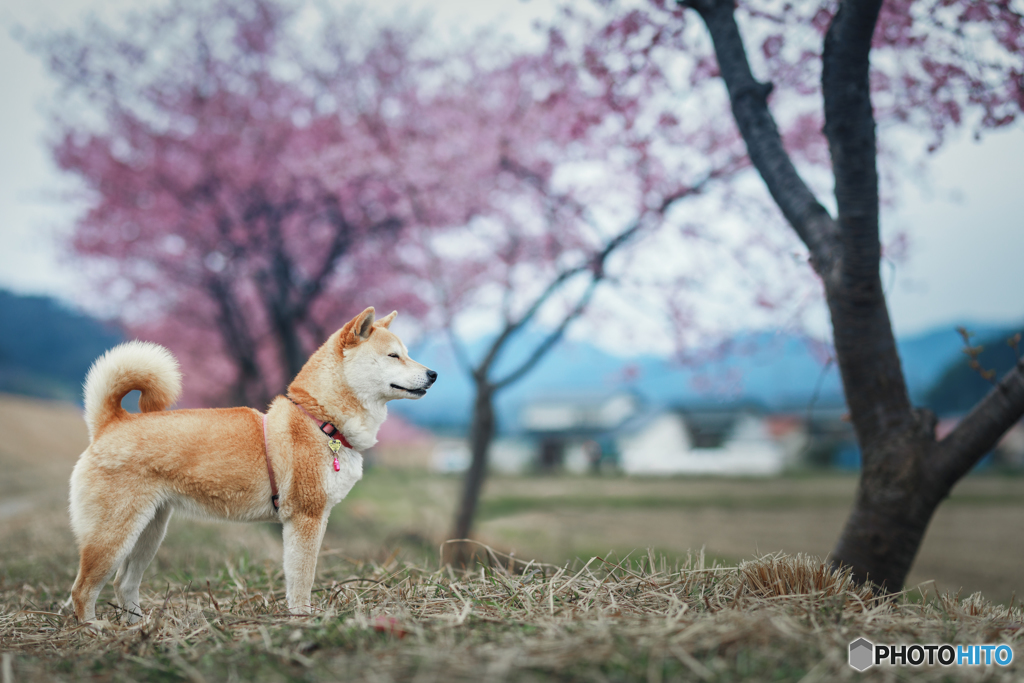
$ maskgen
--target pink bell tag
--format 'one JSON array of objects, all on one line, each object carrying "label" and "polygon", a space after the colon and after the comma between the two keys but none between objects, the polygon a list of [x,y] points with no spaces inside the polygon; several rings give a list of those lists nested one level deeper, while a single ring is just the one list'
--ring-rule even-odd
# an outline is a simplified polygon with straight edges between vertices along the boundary
[{"label": "pink bell tag", "polygon": [[335,472],[340,471],[340,464],[337,455],[342,445],[342,441],[335,439],[331,439],[328,444],[330,449],[333,451],[334,455],[333,465]]}]

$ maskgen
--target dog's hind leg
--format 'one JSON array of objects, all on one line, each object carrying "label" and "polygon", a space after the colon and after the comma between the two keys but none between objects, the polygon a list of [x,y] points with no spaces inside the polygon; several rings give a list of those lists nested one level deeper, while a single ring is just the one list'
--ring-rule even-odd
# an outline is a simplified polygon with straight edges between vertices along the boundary
[{"label": "dog's hind leg", "polygon": [[80,534],[80,562],[79,571],[72,590],[72,599],[76,615],[80,622],[89,622],[95,620],[95,604],[101,590],[119,566],[126,561],[140,536],[158,511],[155,507],[146,510],[120,511],[117,520],[96,520],[88,531]]},{"label": "dog's hind leg", "polygon": [[100,543],[92,543],[81,546],[79,571],[72,589],[72,599],[78,621],[84,623],[95,620],[95,605],[100,592],[126,554],[126,549],[120,549],[112,544]]},{"label": "dog's hind leg", "polygon": [[144,571],[152,561],[164,537],[172,512],[171,506],[166,504],[157,509],[156,514],[139,536],[137,541],[120,567],[114,580],[115,593],[119,604],[127,611],[129,625],[139,621],[142,615],[139,603],[139,588]]}]

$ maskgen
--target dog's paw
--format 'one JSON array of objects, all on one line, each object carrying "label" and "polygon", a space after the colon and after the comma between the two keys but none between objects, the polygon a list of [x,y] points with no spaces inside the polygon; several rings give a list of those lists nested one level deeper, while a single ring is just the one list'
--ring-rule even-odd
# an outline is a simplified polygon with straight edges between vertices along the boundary
[{"label": "dog's paw", "polygon": [[100,633],[117,628],[118,627],[107,619],[93,619],[95,620],[85,622],[81,624],[83,630],[87,632]]}]

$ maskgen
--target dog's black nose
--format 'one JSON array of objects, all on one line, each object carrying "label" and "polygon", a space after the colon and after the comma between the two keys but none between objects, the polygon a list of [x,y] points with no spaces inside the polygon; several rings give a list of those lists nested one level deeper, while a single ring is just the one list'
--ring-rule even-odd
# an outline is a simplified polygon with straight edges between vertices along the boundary
[{"label": "dog's black nose", "polygon": [[427,370],[426,374],[431,384],[433,384],[436,380],[437,376],[437,372],[432,370]]}]

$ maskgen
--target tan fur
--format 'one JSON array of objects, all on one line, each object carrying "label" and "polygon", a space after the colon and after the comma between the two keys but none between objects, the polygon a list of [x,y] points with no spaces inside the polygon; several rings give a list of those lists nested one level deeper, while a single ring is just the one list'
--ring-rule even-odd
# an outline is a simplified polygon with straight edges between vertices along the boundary
[{"label": "tan fur", "polygon": [[[353,447],[339,452],[340,471],[335,472],[327,438],[312,420],[284,396],[276,397],[267,413],[267,444],[280,495],[280,511],[273,510],[261,413],[251,408],[163,411],[180,392],[180,375],[171,353],[154,344],[133,341],[113,349],[96,361],[86,380],[86,416],[92,440],[71,474],[70,520],[81,551],[79,572],[71,595],[79,621],[94,620],[97,595],[116,569],[115,591],[131,622],[141,619],[138,592],[142,574],[158,549],[172,512],[239,521],[282,521],[284,537],[284,562],[288,607],[295,612],[308,612],[317,556],[331,507],[341,500],[362,476],[362,459],[358,451],[373,446],[389,400],[420,397],[437,375],[410,359],[403,344],[388,328],[396,313],[375,322],[373,308],[367,308],[333,335],[308,361],[288,388],[288,395],[319,419],[329,421],[339,427]],[[143,413],[133,415],[121,410],[120,401],[132,389],[142,390]]]}]

